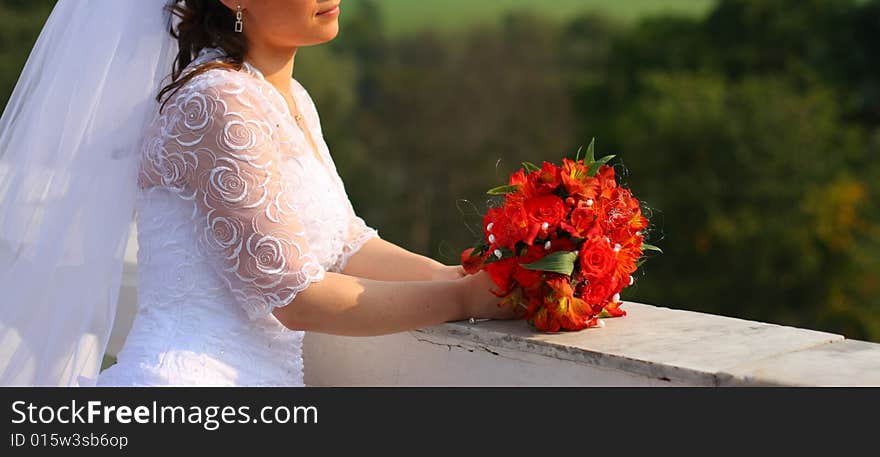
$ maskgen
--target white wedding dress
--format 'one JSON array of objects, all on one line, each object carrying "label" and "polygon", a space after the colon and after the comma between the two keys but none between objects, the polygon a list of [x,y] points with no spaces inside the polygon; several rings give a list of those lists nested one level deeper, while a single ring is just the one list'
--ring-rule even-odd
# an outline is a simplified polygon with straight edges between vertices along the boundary
[{"label": "white wedding dress", "polygon": [[[292,92],[318,148],[317,154],[294,120],[282,95],[247,61],[241,71],[214,68],[193,78],[157,113],[143,139],[137,207],[138,245],[138,306],[133,326],[115,364],[99,374],[97,386],[157,386],[180,385],[240,386],[303,386],[302,331],[287,330],[270,311],[277,306],[296,306],[295,295],[329,272],[341,272],[352,254],[378,233],[356,215],[322,136],[318,115],[311,97],[295,79],[291,79]],[[205,48],[187,69],[224,55],[219,48]]]}]

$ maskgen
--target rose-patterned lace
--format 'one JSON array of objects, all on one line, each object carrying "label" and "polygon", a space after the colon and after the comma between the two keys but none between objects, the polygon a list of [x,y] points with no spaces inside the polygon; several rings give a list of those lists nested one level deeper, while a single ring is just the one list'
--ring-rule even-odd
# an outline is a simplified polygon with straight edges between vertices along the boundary
[{"label": "rose-patterned lace", "polygon": [[[329,218],[321,221],[327,237],[340,227],[345,230],[345,239],[331,268],[342,270],[353,251],[367,239],[379,234],[355,215],[334,166],[331,184],[337,188],[319,188],[326,181],[315,180],[311,172],[331,174],[323,158],[316,157],[307,145],[304,135],[291,121],[283,99],[255,68],[246,63],[245,71],[234,74],[224,69],[215,69],[197,76],[170,100],[155,125],[157,134],[147,138],[140,176],[142,186],[161,185],[194,203],[194,212],[205,219],[199,248],[223,253],[218,270],[228,282],[231,292],[252,318],[261,317],[275,307],[287,305],[311,282],[320,280],[328,268],[322,265],[320,254],[313,252],[302,218],[314,208],[308,207],[309,195],[336,190],[337,199],[324,200],[324,205],[337,205],[336,210],[348,210],[340,216],[336,211],[322,212]],[[316,126],[317,113],[310,97],[301,97],[306,112]],[[304,90],[292,79],[294,93],[305,94]],[[319,125],[312,137],[322,139]]]},{"label": "rose-patterned lace", "polygon": [[[247,63],[241,72],[214,68],[191,79],[156,116],[144,135],[137,207],[138,265],[137,313],[117,364],[99,374],[98,386],[185,385],[303,385],[302,341],[304,332],[286,329],[270,312],[276,306],[296,306],[295,296],[329,271],[342,272],[350,257],[377,232],[356,215],[324,141],[316,109],[306,90],[292,78],[291,89],[319,149],[317,157],[288,111],[283,98],[257,69]],[[190,68],[223,55],[216,47],[203,50]]]}]

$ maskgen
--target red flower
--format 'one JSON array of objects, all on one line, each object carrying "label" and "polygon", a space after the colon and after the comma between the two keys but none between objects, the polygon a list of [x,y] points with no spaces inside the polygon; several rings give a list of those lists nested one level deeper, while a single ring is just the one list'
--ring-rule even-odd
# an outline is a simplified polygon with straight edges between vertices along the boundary
[{"label": "red flower", "polygon": [[616,283],[611,277],[606,276],[601,278],[592,279],[588,281],[583,297],[583,300],[592,305],[603,305],[613,296]]},{"label": "red flower", "polygon": [[629,285],[629,277],[637,268],[636,264],[641,255],[640,240],[638,245],[630,244],[624,245],[617,254],[616,268],[613,274],[621,289]]},{"label": "red flower", "polygon": [[[524,308],[523,318],[542,331],[577,330],[597,326],[599,314],[615,316],[625,315],[618,302],[611,303],[611,298],[628,285],[642,251],[642,231],[647,227],[648,221],[641,211],[640,204],[628,189],[618,186],[613,167],[601,165],[594,177],[587,176],[588,168],[583,162],[564,158],[561,167],[545,161],[539,170],[529,172],[522,168],[511,174],[508,183],[515,189],[505,195],[503,205],[489,209],[484,218],[484,226],[488,247],[479,255],[473,256],[473,247],[462,252],[461,261],[466,272],[473,273],[485,268],[496,286],[491,292],[502,299],[504,305]],[[571,275],[527,269],[522,264],[532,263],[558,251],[577,252],[577,262]],[[514,253],[501,261],[493,258],[497,248]]]},{"label": "red flower", "polygon": [[605,276],[612,272],[616,266],[616,254],[608,240],[604,236],[593,235],[584,242],[580,249],[579,256],[580,264],[585,276],[591,280]]},{"label": "red flower", "polygon": [[575,244],[570,238],[566,238],[552,237],[551,241],[550,249],[546,251],[547,254],[559,251],[572,251],[576,250]]},{"label": "red flower", "polygon": [[524,169],[520,168],[510,176],[508,185],[514,186],[512,185],[524,186],[526,182],[526,177]]},{"label": "red flower", "polygon": [[486,250],[480,255],[472,255],[474,248],[469,248],[461,253],[461,264],[467,274],[474,274],[480,271],[483,263],[486,259],[490,251]]},{"label": "red flower", "polygon": [[610,190],[609,199],[600,201],[603,216],[600,220],[603,232],[607,233],[614,242],[622,244],[634,236],[637,231],[644,229],[647,225],[647,219],[641,215],[638,200],[632,197],[631,191],[623,188],[615,188]]},{"label": "red flower", "polygon": [[518,262],[513,272],[513,276],[516,281],[525,288],[529,288],[533,287],[540,282],[543,273],[539,270],[533,270],[524,268],[520,265],[534,262],[544,257],[544,250],[542,246],[538,245],[532,245],[527,248],[526,254],[518,258]]},{"label": "red flower", "polygon": [[560,170],[558,166],[549,162],[544,161],[540,170],[532,171],[527,175],[526,180],[525,193],[527,197],[535,197],[550,194],[555,191],[557,187],[561,184]]},{"label": "red flower", "polygon": [[[537,226],[539,230],[544,223],[548,224],[547,231],[555,231],[561,221],[567,213],[567,209],[562,199],[555,195],[550,194],[545,196],[529,198],[525,202],[525,209],[529,222],[533,226]],[[525,240],[527,244],[532,244],[534,237]]]},{"label": "red flower", "polygon": [[489,263],[485,266],[485,270],[489,273],[494,283],[498,286],[499,290],[493,292],[496,296],[503,297],[510,293],[516,285],[512,275],[514,269],[517,265],[515,257],[509,257],[504,259]]},{"label": "red flower", "polygon": [[598,171],[596,177],[599,183],[599,197],[604,198],[610,198],[612,190],[618,187],[616,182],[614,168],[607,165],[601,165]]},{"label": "red flower", "polygon": [[570,217],[571,223],[564,221],[559,225],[574,237],[584,238],[588,232],[592,229],[596,221],[596,214],[594,208],[587,205],[585,201],[580,201],[577,207],[572,210]]},{"label": "red flower", "polygon": [[486,236],[486,241],[490,246],[490,250],[494,250],[498,246],[513,250],[517,242],[522,240],[524,236],[525,228],[527,228],[527,217],[523,208],[506,204],[501,207],[494,207],[489,209],[484,217],[484,227],[488,227],[489,223],[492,223],[492,229],[487,231]]}]

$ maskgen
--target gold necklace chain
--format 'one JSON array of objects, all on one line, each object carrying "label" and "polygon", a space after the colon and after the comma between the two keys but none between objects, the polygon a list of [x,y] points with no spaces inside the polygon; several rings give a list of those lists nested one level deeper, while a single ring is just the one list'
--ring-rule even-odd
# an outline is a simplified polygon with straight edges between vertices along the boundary
[{"label": "gold necklace chain", "polygon": [[311,134],[310,130],[304,121],[304,117],[301,113],[294,95],[291,93],[291,101],[293,102],[294,112],[294,120],[307,139],[310,143],[313,150],[314,155],[325,169],[328,168],[320,154],[317,146]]}]

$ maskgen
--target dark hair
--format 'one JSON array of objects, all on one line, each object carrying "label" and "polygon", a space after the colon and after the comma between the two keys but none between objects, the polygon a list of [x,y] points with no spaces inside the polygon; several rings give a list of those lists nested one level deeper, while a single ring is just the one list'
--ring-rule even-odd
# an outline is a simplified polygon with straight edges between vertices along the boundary
[{"label": "dark hair", "polygon": [[[241,69],[244,56],[247,50],[247,45],[243,35],[234,31],[235,14],[218,0],[174,0],[163,8],[181,19],[176,29],[172,24],[169,29],[170,34],[178,41],[179,51],[174,63],[171,77],[172,82],[160,90],[156,98],[157,102],[161,102],[160,113],[166,102],[184,85],[195,76],[215,68]],[[188,72],[186,76],[180,78],[182,72],[204,47],[218,47],[223,49],[227,56],[224,60],[207,62]],[[163,102],[162,99],[167,93],[168,97]]]}]

